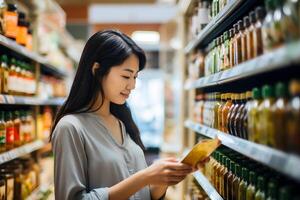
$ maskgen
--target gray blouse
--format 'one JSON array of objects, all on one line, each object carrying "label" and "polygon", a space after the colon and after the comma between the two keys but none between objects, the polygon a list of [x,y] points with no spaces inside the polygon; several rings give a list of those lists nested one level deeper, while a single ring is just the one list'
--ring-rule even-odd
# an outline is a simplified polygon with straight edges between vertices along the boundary
[{"label": "gray blouse", "polygon": [[[123,144],[119,144],[108,131],[103,122],[95,113],[82,113],[64,116],[58,123],[54,131],[52,139],[52,145],[55,161],[54,165],[55,195],[55,199],[60,200],[73,200],[77,199],[92,200],[108,200],[108,188],[127,178],[138,171],[147,167],[142,149],[134,142],[126,132],[124,124],[121,123],[122,127]],[[130,200],[150,200],[151,198],[149,185],[130,197]]]}]

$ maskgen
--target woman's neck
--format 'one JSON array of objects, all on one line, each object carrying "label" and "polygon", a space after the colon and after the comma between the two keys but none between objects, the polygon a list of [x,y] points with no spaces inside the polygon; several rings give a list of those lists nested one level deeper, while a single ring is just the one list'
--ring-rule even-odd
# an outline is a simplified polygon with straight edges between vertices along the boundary
[{"label": "woman's neck", "polygon": [[[111,115],[110,108],[110,102],[106,99],[104,99],[104,101],[101,107],[96,111],[94,112],[98,115],[105,118],[108,117],[112,116]],[[96,104],[92,107],[94,108],[98,108],[101,102],[101,97],[99,97]]]}]

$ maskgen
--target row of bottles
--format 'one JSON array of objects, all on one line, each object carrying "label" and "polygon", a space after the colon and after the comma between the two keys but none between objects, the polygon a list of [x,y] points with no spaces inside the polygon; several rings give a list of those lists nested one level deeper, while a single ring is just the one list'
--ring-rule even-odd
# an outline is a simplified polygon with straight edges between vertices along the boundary
[{"label": "row of bottles", "polygon": [[274,85],[265,85],[261,88],[255,88],[251,91],[247,91],[242,93],[222,93],[201,94],[197,96],[194,113],[194,120],[197,122],[229,134],[258,143],[266,145],[286,151],[297,153],[300,153],[300,81],[298,80],[292,80],[289,84],[289,89],[286,83],[279,82]]},{"label": "row of bottles", "polygon": [[40,78],[38,86],[37,95],[39,98],[44,99],[49,99],[59,97],[66,97],[68,92],[67,90],[66,81],[53,77],[54,76],[41,75]]},{"label": "row of bottles", "polygon": [[215,18],[224,8],[227,4],[227,0],[212,0],[214,1],[208,0],[197,0],[191,16],[189,19],[190,19],[190,27],[189,31],[190,35],[189,39],[193,39],[197,37],[197,36],[211,20]]},{"label": "row of bottles", "polygon": [[36,88],[37,86],[35,76],[35,71],[33,66],[27,63],[17,60],[13,58],[9,59],[6,55],[2,55],[0,59],[0,93],[2,94],[19,95],[23,95],[30,96],[35,94],[36,92]]},{"label": "row of bottles", "polygon": [[0,110],[0,152],[4,152],[32,141],[35,137],[35,125],[34,119],[30,110],[21,110],[7,111]]},{"label": "row of bottles", "polygon": [[0,200],[22,200],[29,196],[33,190],[39,186],[40,182],[40,168],[38,164],[31,157],[27,156],[11,161],[0,166]]},{"label": "row of bottles", "polygon": [[21,45],[25,46],[27,49],[32,50],[32,31],[30,28],[30,24],[24,12],[18,11],[17,6],[16,4],[8,3],[7,4],[5,0],[1,0],[0,3],[0,34],[1,34],[13,40],[14,40]]},{"label": "row of bottles", "polygon": [[241,63],[256,57],[283,45],[298,40],[300,37],[300,32],[299,1],[291,0],[265,0],[265,7],[260,6],[253,10],[246,16],[240,20],[230,29],[226,31],[221,35],[213,40],[208,46],[205,52],[200,50],[197,53],[190,56],[189,67],[189,73],[193,79],[213,74],[233,67]]},{"label": "row of bottles", "polygon": [[276,172],[226,148],[221,148],[213,153],[209,162],[208,162],[203,170],[204,174],[222,197],[226,200],[300,200],[300,193],[296,189],[300,187],[296,183],[280,175]]}]

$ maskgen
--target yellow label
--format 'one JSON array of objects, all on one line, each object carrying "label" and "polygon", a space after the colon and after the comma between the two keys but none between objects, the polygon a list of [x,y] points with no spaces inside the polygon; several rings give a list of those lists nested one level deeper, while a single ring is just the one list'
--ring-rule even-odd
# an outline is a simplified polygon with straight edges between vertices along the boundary
[{"label": "yellow label", "polygon": [[209,157],[211,153],[217,149],[220,145],[221,143],[219,139],[217,138],[213,139],[205,139],[198,142],[193,148],[181,161],[181,162],[192,166],[196,166],[197,163]]}]

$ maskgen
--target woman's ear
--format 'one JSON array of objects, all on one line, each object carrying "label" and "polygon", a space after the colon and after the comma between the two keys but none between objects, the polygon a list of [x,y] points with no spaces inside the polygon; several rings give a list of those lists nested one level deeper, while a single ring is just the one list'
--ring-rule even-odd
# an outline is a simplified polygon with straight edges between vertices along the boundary
[{"label": "woman's ear", "polygon": [[92,67],[92,74],[95,75],[97,69],[101,68],[100,67],[99,63],[95,62]]}]

